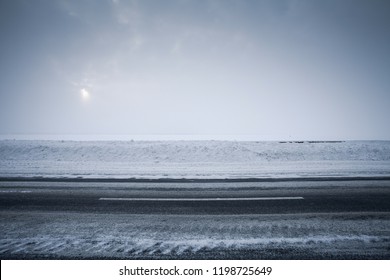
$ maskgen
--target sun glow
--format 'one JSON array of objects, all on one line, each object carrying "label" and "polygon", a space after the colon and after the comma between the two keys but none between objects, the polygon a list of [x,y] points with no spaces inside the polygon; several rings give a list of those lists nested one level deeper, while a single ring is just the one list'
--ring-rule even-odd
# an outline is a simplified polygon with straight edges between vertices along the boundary
[{"label": "sun glow", "polygon": [[83,100],[88,100],[90,97],[90,93],[84,88],[83,87],[80,91],[81,96]]}]

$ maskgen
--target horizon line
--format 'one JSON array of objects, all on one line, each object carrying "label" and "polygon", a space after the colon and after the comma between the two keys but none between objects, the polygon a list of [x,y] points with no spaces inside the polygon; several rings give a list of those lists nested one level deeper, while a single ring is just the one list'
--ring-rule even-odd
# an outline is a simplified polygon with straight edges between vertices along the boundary
[{"label": "horizon line", "polygon": [[19,140],[64,141],[260,141],[269,142],[273,141],[286,142],[309,142],[313,141],[324,142],[364,141],[390,141],[390,139],[376,139],[364,138],[360,139],[344,138],[338,138],[330,137],[326,138],[312,137],[279,137],[268,135],[242,134],[0,134],[0,140]]},{"label": "horizon line", "polygon": [[390,141],[390,139],[375,139],[369,138],[361,139],[325,137],[321,138],[317,137],[289,137],[275,136],[264,134],[263,135],[257,134],[0,134],[0,140],[38,140],[45,141],[43,140],[53,141],[262,141],[266,142],[268,141],[291,142],[332,142],[355,141]]}]

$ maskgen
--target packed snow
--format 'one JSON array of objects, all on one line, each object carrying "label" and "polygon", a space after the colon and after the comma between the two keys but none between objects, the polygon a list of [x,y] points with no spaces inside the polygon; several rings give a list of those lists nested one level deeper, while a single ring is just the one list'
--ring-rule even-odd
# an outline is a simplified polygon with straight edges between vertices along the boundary
[{"label": "packed snow", "polygon": [[19,214],[15,212],[5,212],[0,218],[0,222],[4,225],[0,231],[2,237],[0,241],[0,255],[6,258],[73,258],[154,259],[176,258],[183,259],[192,258],[199,259],[232,257],[237,258],[285,258],[289,259],[304,258],[356,258],[360,259],[385,258],[389,256],[388,248],[390,239],[388,235],[389,221],[389,213],[376,213],[376,217],[366,213],[320,214],[254,215],[164,215],[100,214],[69,213],[65,215],[41,212]]},{"label": "packed snow", "polygon": [[41,176],[45,177],[84,178],[146,178],[150,179],[169,178],[184,178],[201,179],[224,178],[244,178],[311,177],[324,176],[328,177],[349,176],[390,176],[390,141],[357,141],[335,142],[308,141],[296,142],[217,141],[54,141],[32,140],[1,140],[0,145],[0,177],[30,177]]}]

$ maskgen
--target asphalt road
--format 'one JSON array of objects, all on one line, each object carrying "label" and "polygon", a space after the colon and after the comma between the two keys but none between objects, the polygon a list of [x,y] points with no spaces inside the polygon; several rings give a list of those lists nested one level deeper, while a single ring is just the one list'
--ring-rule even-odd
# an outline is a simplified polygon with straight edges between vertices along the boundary
[{"label": "asphalt road", "polygon": [[46,181],[0,181],[0,259],[247,259],[390,259],[390,180],[371,180],[367,179],[341,180],[284,180],[252,182],[119,182],[50,180]]},{"label": "asphalt road", "polygon": [[364,181],[356,181],[352,181],[290,182],[260,182],[198,183],[141,183],[53,182],[0,182],[0,210],[27,211],[64,211],[94,213],[166,214],[216,214],[220,215],[239,214],[328,213],[349,212],[390,212],[390,180]]}]

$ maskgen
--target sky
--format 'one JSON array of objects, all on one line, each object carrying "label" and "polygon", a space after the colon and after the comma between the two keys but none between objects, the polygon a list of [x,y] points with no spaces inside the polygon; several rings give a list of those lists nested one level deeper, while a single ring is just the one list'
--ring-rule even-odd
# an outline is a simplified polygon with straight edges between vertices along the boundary
[{"label": "sky", "polygon": [[390,1],[382,0],[184,0],[100,0],[0,0],[0,135],[187,135],[187,138],[209,135],[219,138],[239,139],[248,136],[261,140],[390,140]]}]

